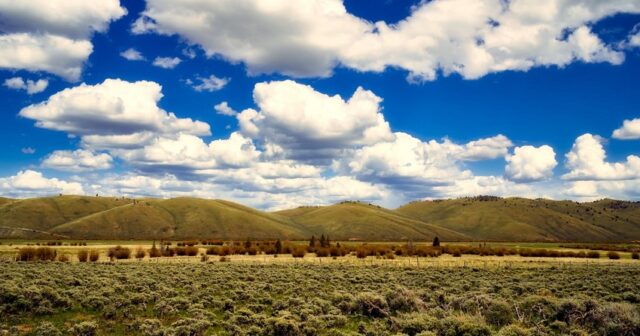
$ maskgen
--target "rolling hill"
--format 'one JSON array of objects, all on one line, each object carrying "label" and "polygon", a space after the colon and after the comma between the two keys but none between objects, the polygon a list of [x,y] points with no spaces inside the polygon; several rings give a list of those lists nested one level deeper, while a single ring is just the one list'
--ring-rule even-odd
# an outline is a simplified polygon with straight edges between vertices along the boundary
[{"label": "rolling hill", "polygon": [[74,196],[49,197],[17,200],[0,198],[0,238],[43,239],[62,237],[77,239],[270,239],[306,239],[312,235],[328,235],[334,240],[431,240],[435,235],[444,241],[570,241],[595,242],[640,240],[640,202],[617,201],[608,199],[586,203],[537,199],[482,197],[412,202],[394,210],[357,202],[344,202],[328,206],[303,207],[275,212],[264,212],[229,201],[192,198],[154,199],[138,199]]},{"label": "rolling hill", "polygon": [[372,205],[356,202],[343,202],[343,203],[322,207],[305,207],[277,212],[277,213],[290,219],[315,235],[323,234],[328,235],[333,239],[345,240],[349,239],[368,240],[431,240],[436,236],[448,241],[459,240],[468,240],[472,238],[453,231],[404,216],[396,212]]},{"label": "rolling hill", "polygon": [[447,200],[421,201],[412,202],[397,209],[398,213],[470,236],[477,240],[506,241],[615,241],[640,239],[640,203],[608,200],[586,203],[537,199],[481,197]]}]

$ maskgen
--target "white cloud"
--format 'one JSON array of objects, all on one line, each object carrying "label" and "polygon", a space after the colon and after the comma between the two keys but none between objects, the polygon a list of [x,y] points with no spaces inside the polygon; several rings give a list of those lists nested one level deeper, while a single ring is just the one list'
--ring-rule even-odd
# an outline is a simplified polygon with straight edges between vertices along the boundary
[{"label": "white cloud", "polygon": [[162,110],[157,104],[162,97],[161,86],[156,83],[147,81],[129,82],[117,79],[107,79],[102,83],[94,85],[88,85],[84,84],[58,92],[42,103],[31,105],[22,109],[18,115],[27,118],[36,120],[36,126],[43,128],[67,132],[74,135],[88,136],[86,143],[93,143],[105,137],[114,142],[122,142],[126,140],[137,141],[146,134],[150,133],[159,134],[173,134],[180,133],[200,135],[210,135],[210,129],[208,124],[187,118],[178,118],[172,113]]},{"label": "white cloud", "polygon": [[553,174],[553,170],[557,165],[554,149],[547,145],[544,145],[539,147],[529,146],[516,147],[513,154],[506,157],[507,164],[505,170],[506,176],[511,180],[519,182],[539,181],[550,178]]},{"label": "white cloud", "polygon": [[34,148],[30,147],[23,147],[21,150],[22,153],[25,154],[29,154],[27,155],[33,154],[37,151]]},{"label": "white cloud", "polygon": [[69,194],[84,194],[83,186],[77,182],[69,182],[53,178],[46,178],[39,172],[31,170],[19,171],[15,176],[0,178],[0,194],[12,197],[32,197],[58,193]]},{"label": "white cloud", "polygon": [[214,110],[215,110],[217,114],[229,116],[235,116],[239,113],[238,112],[231,108],[226,101],[224,101],[214,106]]},{"label": "white cloud", "polygon": [[0,37],[0,67],[10,69],[24,69],[30,71],[46,71],[72,81],[79,80],[83,65],[92,51],[93,47],[90,41],[91,33],[96,32],[105,32],[110,22],[124,16],[127,10],[120,6],[118,0],[108,0],[96,2],[88,2],[81,0],[51,1],[46,0],[20,1],[0,0],[0,12],[2,16],[0,23],[0,31],[4,33]]},{"label": "white cloud", "polygon": [[622,126],[614,131],[612,135],[613,138],[624,140],[631,140],[640,139],[640,118],[636,118],[631,120],[625,120]]},{"label": "white cloud", "polygon": [[511,70],[524,71],[537,66],[564,66],[574,61],[620,63],[625,56],[604,43],[590,30],[589,25],[617,13],[640,13],[640,2],[624,0],[598,1],[556,0],[535,1],[527,0],[445,0],[423,1],[403,20],[391,25],[384,22],[370,23],[347,12],[342,0],[274,1],[247,0],[243,1],[226,0],[213,2],[204,0],[174,1],[148,0],[146,10],[131,28],[134,33],[154,32],[167,35],[178,34],[191,43],[201,46],[209,57],[220,55],[232,62],[244,62],[250,74],[271,73],[276,72],[295,77],[313,77],[330,75],[334,67],[340,64],[357,70],[379,72],[389,67],[408,70],[410,80],[434,80],[440,72],[445,75],[456,73],[467,79],[479,78],[489,73]]},{"label": "white cloud", "polygon": [[508,196],[513,196],[528,197],[532,198],[541,197],[542,195],[528,184],[517,183],[497,176],[475,176],[471,178],[456,180],[447,185],[433,187],[433,194],[432,198],[448,198],[465,197],[481,195]]},{"label": "white cloud", "polygon": [[220,90],[226,86],[229,82],[231,80],[227,78],[219,78],[214,75],[210,75],[208,78],[198,77],[195,81],[200,82],[197,85],[194,81],[188,80],[188,84],[195,90],[199,92],[204,91],[212,92]]},{"label": "white cloud", "polygon": [[456,151],[459,152],[458,157],[464,161],[474,161],[494,159],[504,157],[508,152],[509,148],[513,146],[512,142],[504,135],[499,134],[499,135],[493,137],[476,140],[465,144],[463,148],[456,148]]},{"label": "white cloud", "polygon": [[569,172],[563,175],[563,179],[570,180],[627,180],[640,178],[640,157],[633,155],[628,156],[626,162],[609,163],[605,161],[606,155],[602,142],[602,138],[587,133],[577,138],[570,152],[566,154],[566,166]]},{"label": "white cloud", "polygon": [[114,153],[128,162],[140,167],[155,169],[163,167],[167,170],[176,170],[189,171],[203,169],[234,167],[247,167],[257,160],[259,154],[251,140],[235,132],[227,139],[222,139],[213,141],[207,145],[201,138],[186,134],[181,134],[174,138],[168,138],[162,137],[158,138],[150,144],[139,149],[114,151]]},{"label": "white cloud", "polygon": [[36,81],[30,80],[25,80],[21,77],[12,77],[14,78],[9,78],[5,80],[4,85],[5,86],[11,89],[18,90],[25,90],[28,94],[32,94],[39,93],[43,91],[47,88],[48,84],[48,80],[44,79],[40,79]]},{"label": "white cloud", "polygon": [[132,61],[140,61],[145,60],[145,57],[137,50],[133,48],[130,48],[120,53],[121,56],[126,59]]},{"label": "white cloud", "polygon": [[371,144],[384,140],[393,140],[393,135],[380,110],[381,99],[372,92],[360,88],[346,101],[339,96],[329,96],[316,91],[311,87],[288,80],[256,84],[253,97],[260,111],[249,109],[237,114],[241,130],[245,135],[262,141],[275,147],[283,149],[282,153],[287,157],[302,160],[314,160],[330,158],[336,155],[336,151],[364,144]]},{"label": "white cloud", "polygon": [[182,60],[180,58],[176,57],[170,58],[172,57],[156,57],[153,62],[153,65],[159,67],[166,69],[171,69],[175,68],[178,64],[180,64]]},{"label": "white cloud", "polygon": [[71,172],[82,172],[94,170],[101,170],[110,169],[112,166],[112,158],[109,154],[103,153],[97,154],[91,151],[82,149],[79,149],[74,151],[62,150],[55,151],[46,157],[42,163],[42,167]]}]

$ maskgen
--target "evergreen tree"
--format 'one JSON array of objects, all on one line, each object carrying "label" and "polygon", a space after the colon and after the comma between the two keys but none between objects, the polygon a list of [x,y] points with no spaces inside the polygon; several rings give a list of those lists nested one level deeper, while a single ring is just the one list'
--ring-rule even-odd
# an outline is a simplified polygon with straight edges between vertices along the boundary
[{"label": "evergreen tree", "polygon": [[314,235],[313,234],[309,242],[309,246],[311,247],[315,247],[316,243],[316,239]]},{"label": "evergreen tree", "polygon": [[252,246],[252,243],[250,238],[248,238],[244,245],[244,247],[248,249],[249,248]]},{"label": "evergreen tree", "polygon": [[433,239],[433,243],[432,246],[435,247],[439,247],[440,245],[440,241],[438,237],[437,236]]},{"label": "evergreen tree", "polygon": [[276,244],[275,242],[275,246],[276,254],[281,254],[282,250],[282,244],[280,239],[277,239]]},{"label": "evergreen tree", "polygon": [[320,243],[320,247],[324,248],[325,246],[326,248],[325,243],[325,238],[324,234],[322,234],[319,242]]},{"label": "evergreen tree", "polygon": [[331,246],[330,243],[330,239],[328,235],[327,235],[325,239],[325,241],[326,247],[330,247]]}]

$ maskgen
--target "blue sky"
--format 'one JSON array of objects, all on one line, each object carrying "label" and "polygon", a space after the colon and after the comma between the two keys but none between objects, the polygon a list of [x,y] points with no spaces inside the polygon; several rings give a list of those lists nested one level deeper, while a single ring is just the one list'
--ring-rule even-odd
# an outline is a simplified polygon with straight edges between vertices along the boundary
[{"label": "blue sky", "polygon": [[[309,2],[209,1],[105,1],[99,4],[73,0],[63,4],[37,0],[29,4],[0,3],[0,63],[1,137],[0,194],[13,198],[65,193],[167,197],[188,195],[229,199],[266,209],[358,199],[393,207],[414,199],[459,197],[481,194],[584,200],[603,198],[640,199],[640,114],[638,101],[640,66],[640,1],[589,1],[565,0],[501,2],[497,0],[369,1],[314,0]],[[49,5],[62,14],[53,17]]]}]

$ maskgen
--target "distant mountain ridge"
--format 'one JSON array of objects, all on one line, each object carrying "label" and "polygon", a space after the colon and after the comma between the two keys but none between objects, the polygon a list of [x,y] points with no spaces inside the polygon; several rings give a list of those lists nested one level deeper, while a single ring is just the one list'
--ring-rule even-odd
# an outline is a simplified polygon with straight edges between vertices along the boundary
[{"label": "distant mountain ridge", "polygon": [[271,239],[306,239],[312,235],[326,234],[335,240],[399,241],[410,240],[430,240],[437,236],[444,241],[563,241],[596,242],[640,240],[640,202],[622,201],[608,199],[584,203],[541,199],[507,198],[484,196],[454,199],[411,202],[394,210],[359,202],[344,202],[328,206],[308,206],[273,212],[265,212],[228,201],[181,197],[170,199],[138,199],[78,196],[57,196],[17,200],[0,198],[0,238],[43,239],[66,237],[73,239]]}]

